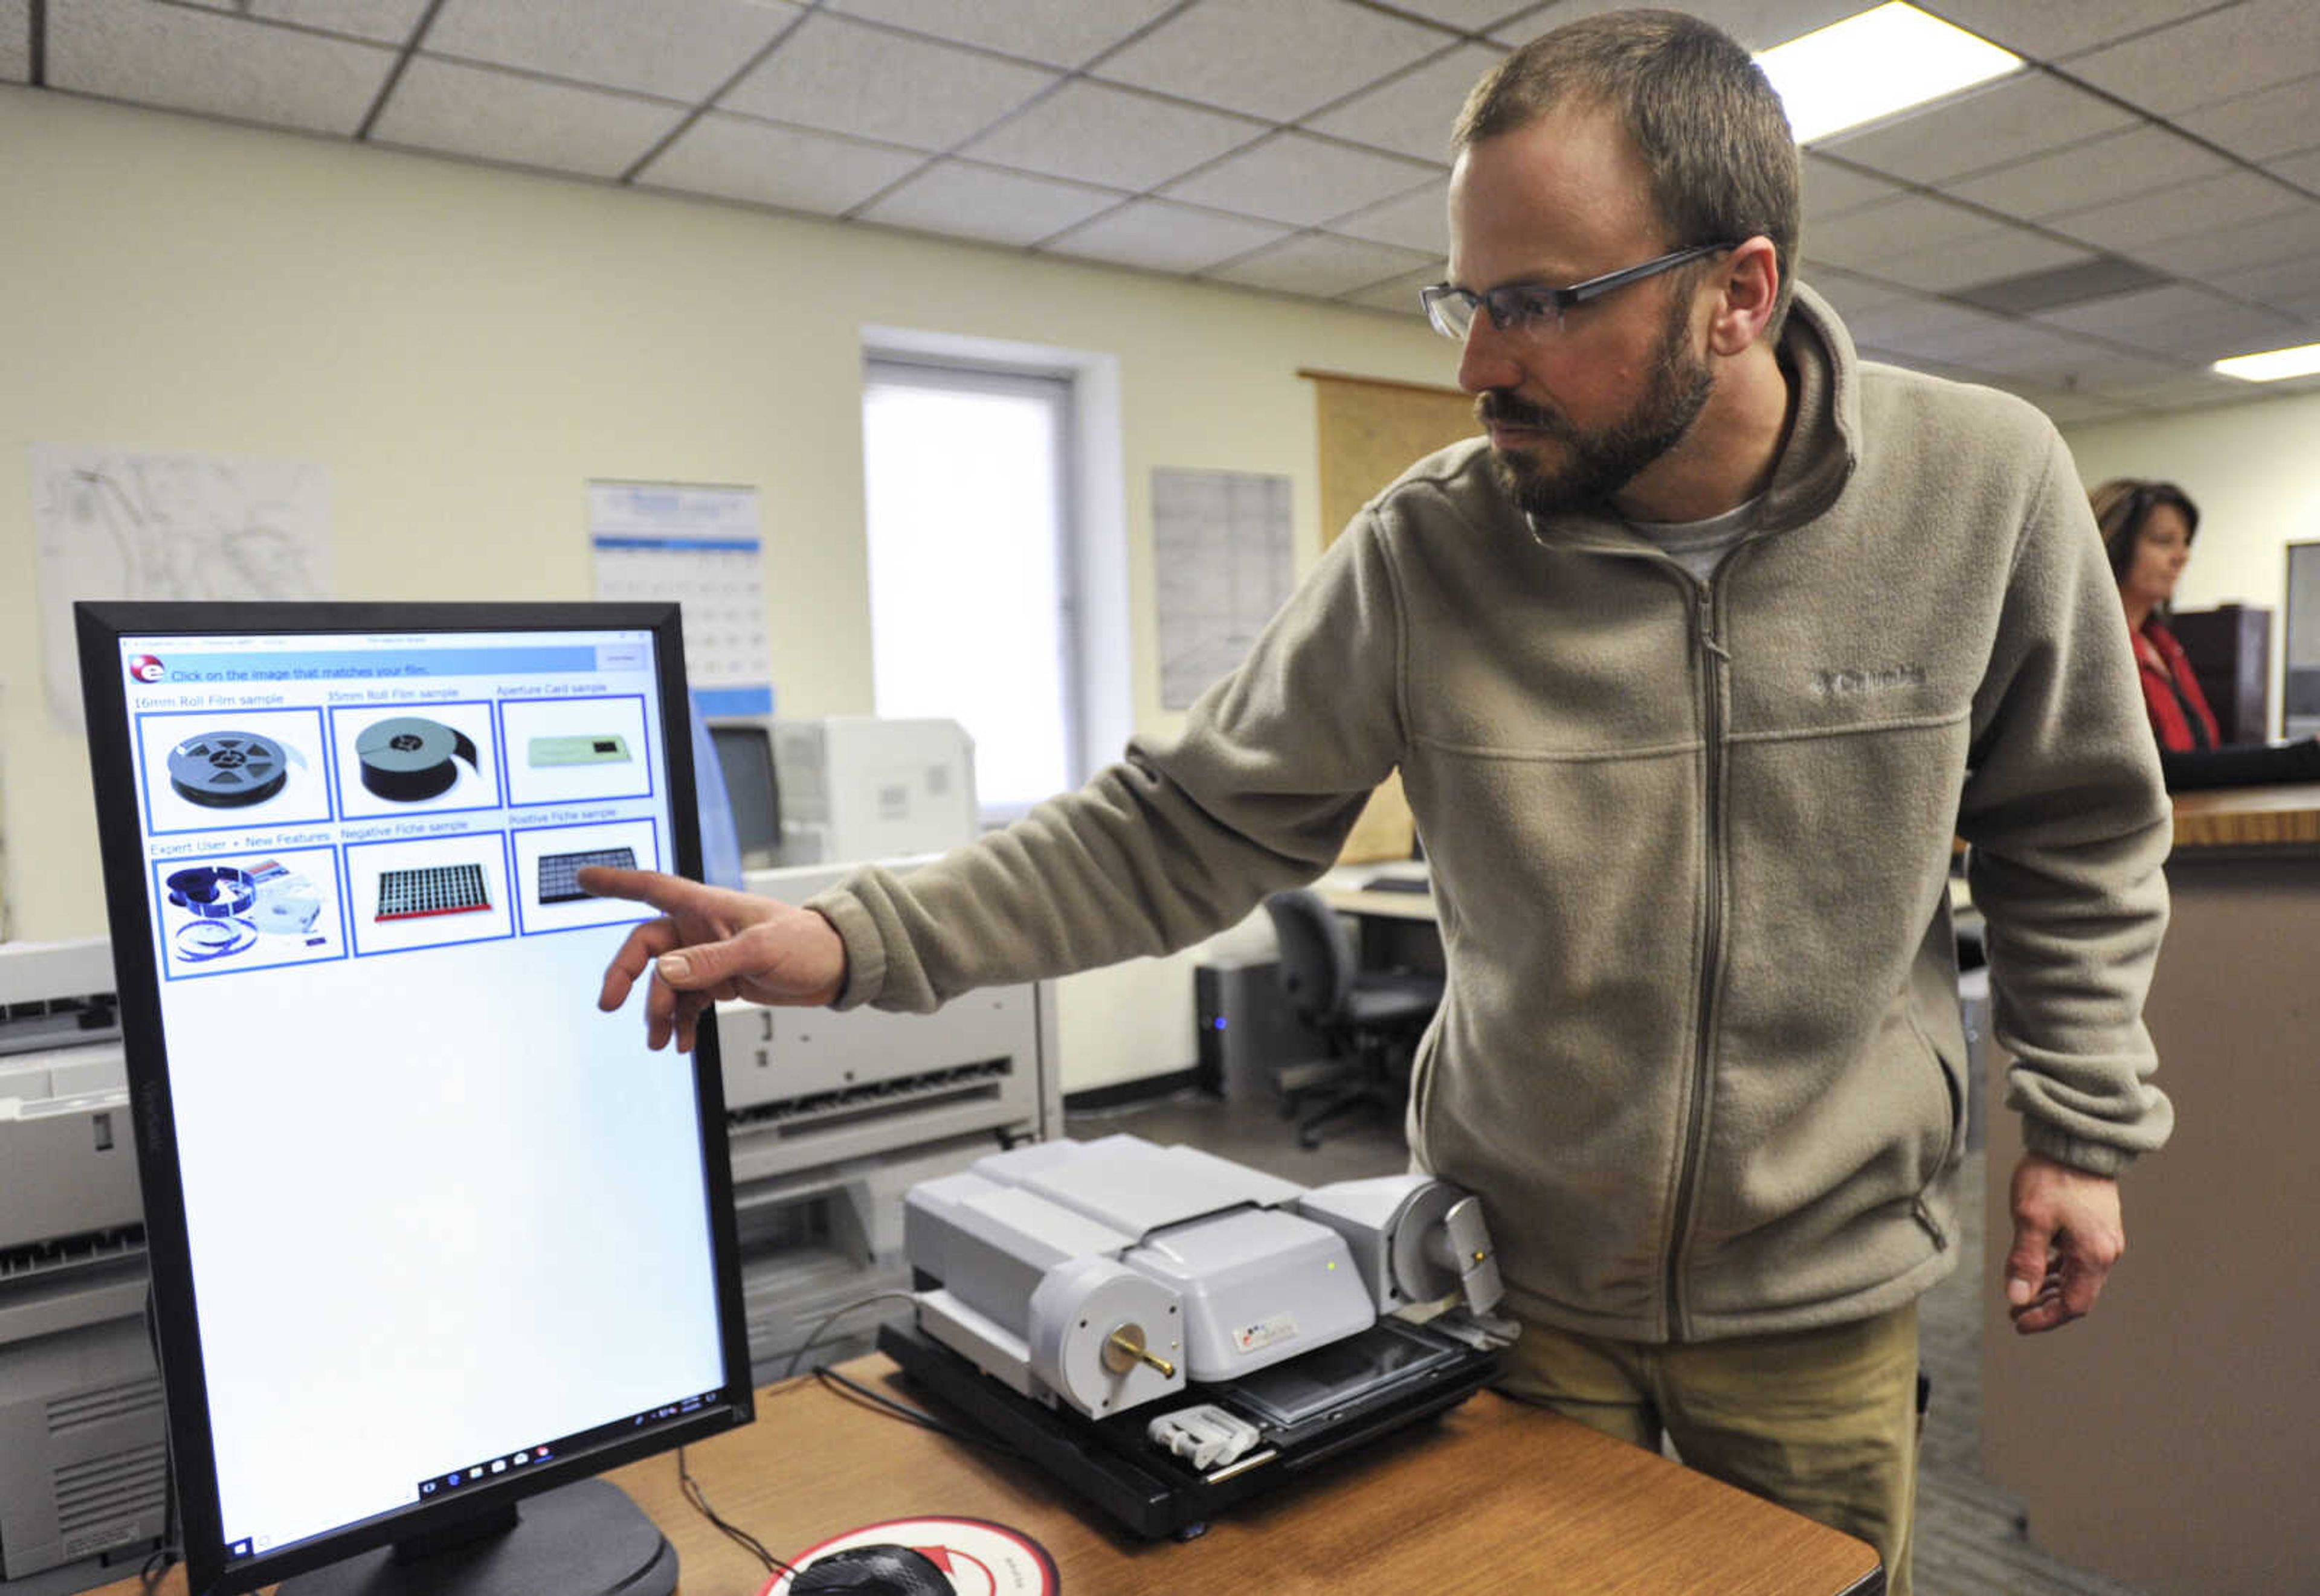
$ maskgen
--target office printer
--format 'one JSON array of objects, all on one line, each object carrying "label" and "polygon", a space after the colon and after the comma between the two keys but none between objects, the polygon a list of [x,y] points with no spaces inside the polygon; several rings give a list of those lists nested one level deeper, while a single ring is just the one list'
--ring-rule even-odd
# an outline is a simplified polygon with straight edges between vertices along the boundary
[{"label": "office printer", "polygon": [[1058,1139],[984,1156],[965,1172],[920,1182],[905,1197],[905,1246],[918,1284],[914,1323],[884,1327],[879,1345],[910,1374],[1140,1535],[1193,1534],[1217,1510],[1395,1428],[1455,1405],[1486,1381],[1511,1328],[1488,1317],[1502,1290],[1478,1202],[1429,1175],[1399,1175],[1309,1188],[1199,1151],[1119,1135],[1085,1143]]},{"label": "office printer", "polygon": [[[77,1590],[117,1577],[166,1535],[168,1483],[161,1390],[144,1319],[146,1280],[143,1229],[109,942],[97,938],[72,943],[0,946],[0,1591]],[[78,1579],[64,1564],[86,1564]],[[38,1587],[24,1582],[50,1570]]]},{"label": "office printer", "polygon": [[[978,990],[929,1015],[766,1007],[733,1001],[715,1006],[751,1358],[758,1380],[780,1378],[825,1316],[878,1291],[909,1286],[902,1224],[904,1194],[917,1181],[960,1171],[993,1149],[1061,1133],[1063,1121],[1053,986],[1045,982]],[[796,905],[843,878],[851,867],[833,866],[748,871],[744,879],[751,893]],[[926,861],[920,857],[884,861],[903,873]]]}]

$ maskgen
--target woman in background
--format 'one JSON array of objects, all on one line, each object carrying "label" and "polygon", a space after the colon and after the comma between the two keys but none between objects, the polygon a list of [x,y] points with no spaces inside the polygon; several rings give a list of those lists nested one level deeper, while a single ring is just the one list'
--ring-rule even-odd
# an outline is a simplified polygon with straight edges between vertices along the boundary
[{"label": "woman in background", "polygon": [[2101,484],[2089,496],[2118,588],[2137,659],[2146,708],[2161,749],[2169,754],[2215,749],[2222,740],[2216,721],[2179,641],[2167,625],[2172,597],[2198,529],[2198,511],[2183,491],[2170,483],[2119,479]]},{"label": "woman in background", "polygon": [[2164,782],[2170,792],[2244,785],[2320,782],[2320,741],[2309,738],[2285,744],[2227,744],[2178,639],[2168,625],[2172,597],[2197,529],[2199,512],[2180,488],[2170,483],[2121,478],[2100,485],[2089,496],[2116,578],[2136,657],[2147,712],[2159,747]]}]

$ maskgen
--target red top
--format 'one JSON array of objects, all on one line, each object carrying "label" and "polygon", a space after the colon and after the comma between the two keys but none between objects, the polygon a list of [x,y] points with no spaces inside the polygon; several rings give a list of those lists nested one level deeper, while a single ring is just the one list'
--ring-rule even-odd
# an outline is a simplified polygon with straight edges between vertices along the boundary
[{"label": "red top", "polygon": [[2214,748],[2221,743],[2219,729],[2179,640],[2155,616],[2133,636],[2149,720],[2162,751],[2184,752]]}]

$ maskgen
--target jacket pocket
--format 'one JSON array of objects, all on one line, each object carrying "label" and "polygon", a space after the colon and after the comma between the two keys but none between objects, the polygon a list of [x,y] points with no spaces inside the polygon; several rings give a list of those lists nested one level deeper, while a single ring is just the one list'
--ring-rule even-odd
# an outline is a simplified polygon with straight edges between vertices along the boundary
[{"label": "jacket pocket", "polygon": [[1962,1064],[1953,1062],[1926,1029],[1912,1006],[1906,1010],[1909,1029],[1942,1085],[1947,1106],[1947,1131],[1942,1153],[1933,1163],[1912,1201],[1911,1212],[1939,1249],[1948,1248],[1950,1238],[1933,1212],[1928,1200],[1944,1174],[1962,1159],[1966,1130],[1966,1105]]}]

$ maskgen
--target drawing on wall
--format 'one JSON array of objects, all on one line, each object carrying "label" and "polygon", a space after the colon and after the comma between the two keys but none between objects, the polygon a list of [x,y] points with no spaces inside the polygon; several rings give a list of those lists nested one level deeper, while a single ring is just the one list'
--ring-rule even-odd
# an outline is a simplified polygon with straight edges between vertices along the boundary
[{"label": "drawing on wall", "polygon": [[1164,709],[1187,709],[1202,692],[1237,667],[1265,625],[1286,601],[1294,586],[1290,479],[1283,476],[1155,468],[1153,475],[1155,585]]},{"label": "drawing on wall", "polygon": [[35,526],[39,545],[44,667],[51,720],[60,730],[78,733],[83,723],[71,605],[77,600],[279,600],[327,598],[331,590],[330,490],[327,468],[309,462],[37,444],[30,451]]}]

